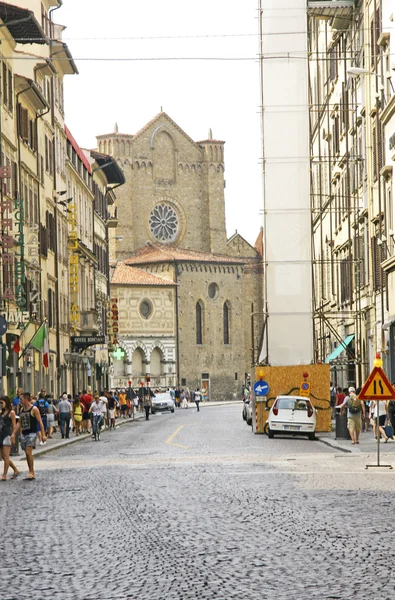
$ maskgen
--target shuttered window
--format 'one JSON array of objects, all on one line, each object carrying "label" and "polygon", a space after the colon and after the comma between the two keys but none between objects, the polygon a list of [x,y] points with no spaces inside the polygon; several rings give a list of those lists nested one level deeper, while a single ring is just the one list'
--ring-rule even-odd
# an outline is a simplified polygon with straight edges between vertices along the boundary
[{"label": "shuttered window", "polygon": [[225,302],[223,306],[223,326],[224,340],[224,344],[226,345],[230,344],[230,334],[229,330],[230,326],[230,306],[228,302]]}]

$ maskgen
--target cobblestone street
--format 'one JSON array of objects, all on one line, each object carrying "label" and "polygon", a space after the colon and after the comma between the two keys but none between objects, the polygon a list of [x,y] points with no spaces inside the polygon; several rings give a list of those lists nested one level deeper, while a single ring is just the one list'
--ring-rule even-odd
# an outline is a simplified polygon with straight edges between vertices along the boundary
[{"label": "cobblestone street", "polygon": [[277,599],[392,599],[395,595],[395,576],[391,570],[394,524],[393,512],[394,470],[364,470],[365,463],[374,461],[374,455],[343,453],[319,442],[253,435],[241,418],[241,406],[203,407],[199,413],[192,409],[156,416],[103,434],[99,444],[87,439],[36,459],[36,482],[8,481],[1,486],[2,543],[0,600],[102,600]]}]

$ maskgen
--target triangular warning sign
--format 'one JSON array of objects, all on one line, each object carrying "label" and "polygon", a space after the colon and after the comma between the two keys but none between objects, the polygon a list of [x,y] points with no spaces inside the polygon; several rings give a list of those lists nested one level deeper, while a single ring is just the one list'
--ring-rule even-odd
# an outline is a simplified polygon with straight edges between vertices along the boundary
[{"label": "triangular warning sign", "polygon": [[384,400],[395,399],[395,391],[381,367],[374,367],[373,371],[372,371],[358,396],[359,400]]}]

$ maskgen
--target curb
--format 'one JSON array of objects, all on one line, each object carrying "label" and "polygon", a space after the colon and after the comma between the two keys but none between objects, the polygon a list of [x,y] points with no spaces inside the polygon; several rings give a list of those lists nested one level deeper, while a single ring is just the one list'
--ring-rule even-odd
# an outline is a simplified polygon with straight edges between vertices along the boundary
[{"label": "curb", "polygon": [[[71,438],[67,440],[60,440],[54,444],[50,446],[46,447],[41,447],[33,452],[33,458],[41,456],[48,453],[70,445],[86,439],[90,439],[92,434],[82,434],[82,435]],[[143,416],[139,416],[134,419],[128,419],[116,425],[119,427],[136,422],[144,418]],[[18,456],[13,457],[17,461],[26,461],[26,458],[24,454],[18,458]],[[100,433],[105,433],[109,431],[109,429],[105,429]]]}]

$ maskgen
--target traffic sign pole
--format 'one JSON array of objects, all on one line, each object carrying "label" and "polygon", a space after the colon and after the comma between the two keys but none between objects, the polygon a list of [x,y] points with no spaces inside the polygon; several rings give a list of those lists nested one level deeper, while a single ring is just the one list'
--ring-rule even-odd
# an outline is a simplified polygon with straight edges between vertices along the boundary
[{"label": "traffic sign pole", "polygon": [[386,464],[380,464],[380,440],[379,417],[379,401],[385,401],[389,399],[395,399],[395,391],[382,369],[382,361],[379,353],[377,353],[374,362],[374,368],[368,379],[362,389],[358,397],[362,400],[366,399],[375,400],[376,402],[376,425],[377,447],[377,464],[371,465],[366,465],[364,469],[373,468],[386,468],[393,469],[392,465]]}]

